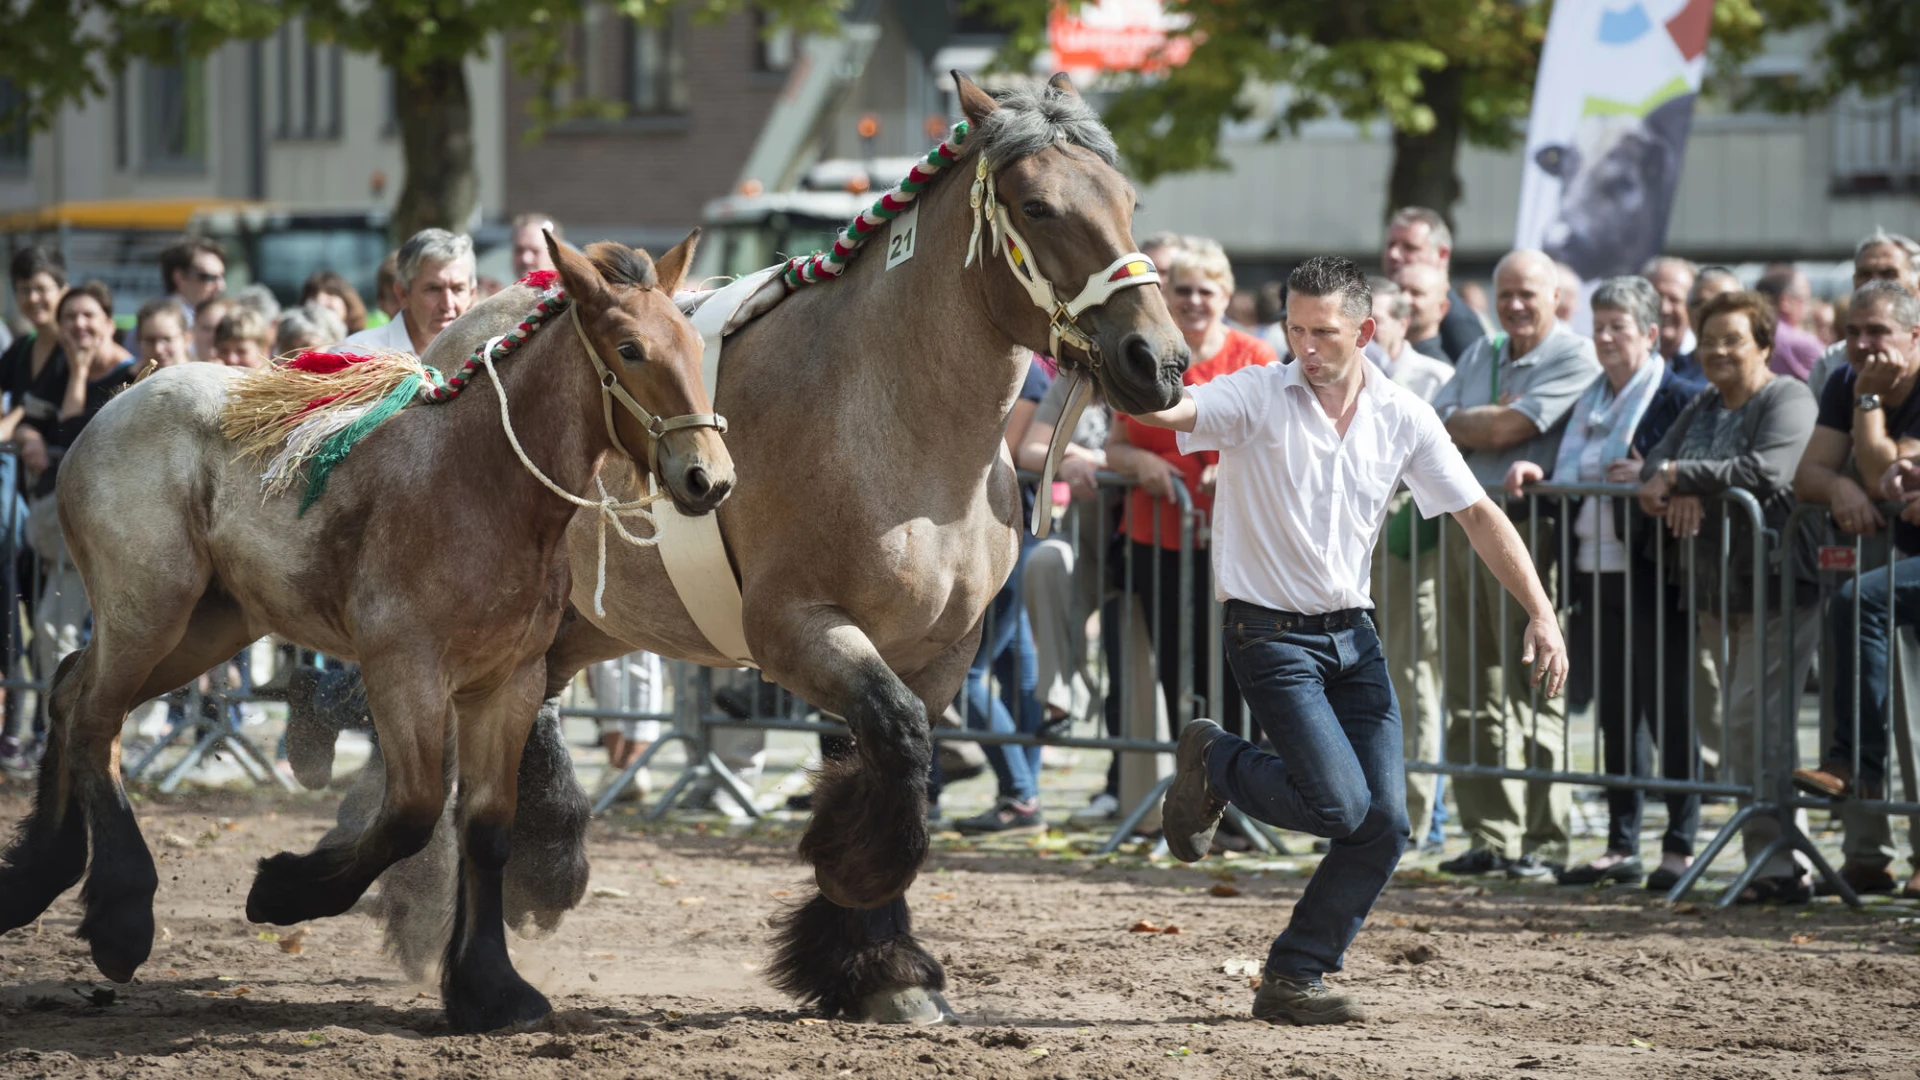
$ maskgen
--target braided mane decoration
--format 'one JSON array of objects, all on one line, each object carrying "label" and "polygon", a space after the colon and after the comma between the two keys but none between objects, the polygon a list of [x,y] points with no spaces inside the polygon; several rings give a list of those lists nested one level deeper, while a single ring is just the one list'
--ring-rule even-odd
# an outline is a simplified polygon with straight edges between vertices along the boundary
[{"label": "braided mane decoration", "polygon": [[222,413],[222,433],[246,456],[263,460],[262,491],[269,497],[288,491],[304,476],[307,484],[297,513],[303,515],[324,493],[330,472],[347,457],[353,446],[407,406],[417,403],[440,404],[455,399],[489,360],[501,360],[519,348],[531,334],[566,309],[569,302],[554,271],[536,271],[517,282],[537,292],[535,308],[510,333],[477,347],[458,371],[448,377],[411,354],[387,350],[364,352],[305,351],[288,361],[246,376],[233,387]]},{"label": "braided mane decoration", "polygon": [[927,184],[957,159],[970,131],[969,121],[962,120],[955,124],[949,137],[917,163],[899,185],[885,193],[869,208],[857,216],[837,237],[831,251],[790,258],[781,276],[790,292],[800,286],[839,277],[853,256],[881,226],[907,210]]}]

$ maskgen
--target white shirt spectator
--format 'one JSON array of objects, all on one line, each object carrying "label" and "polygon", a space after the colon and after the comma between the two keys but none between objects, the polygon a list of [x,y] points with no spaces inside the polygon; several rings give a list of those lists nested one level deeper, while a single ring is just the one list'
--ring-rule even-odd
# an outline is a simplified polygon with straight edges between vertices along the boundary
[{"label": "white shirt spectator", "polygon": [[1297,364],[1253,366],[1190,389],[1196,407],[1195,431],[1177,436],[1181,452],[1220,451],[1212,529],[1212,554],[1218,599],[1237,599],[1275,610],[1311,615],[1372,606],[1369,594],[1371,556],[1395,489],[1404,478],[1425,517],[1462,511],[1486,496],[1431,406],[1369,366],[1344,439],[1321,407]]},{"label": "white shirt spectator", "polygon": [[1366,346],[1365,356],[1383,371],[1395,383],[1411,391],[1424,401],[1431,402],[1443,386],[1453,377],[1455,370],[1451,364],[1432,358],[1403,342],[1399,359],[1389,358],[1379,346],[1377,339]]},{"label": "white shirt spectator", "polygon": [[405,321],[405,314],[396,315],[388,322],[378,327],[370,328],[348,336],[342,344],[346,346],[357,346],[370,350],[390,350],[414,355],[415,351]]}]

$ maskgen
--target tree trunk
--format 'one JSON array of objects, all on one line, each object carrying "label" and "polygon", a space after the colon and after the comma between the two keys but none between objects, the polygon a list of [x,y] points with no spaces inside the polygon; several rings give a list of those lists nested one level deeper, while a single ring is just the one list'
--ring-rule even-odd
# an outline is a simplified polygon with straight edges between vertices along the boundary
[{"label": "tree trunk", "polygon": [[396,245],[428,226],[464,233],[478,199],[471,106],[464,64],[458,59],[433,59],[416,68],[396,71],[397,111],[405,162],[405,180],[390,227]]},{"label": "tree trunk", "polygon": [[1450,66],[1439,71],[1429,71],[1422,75],[1423,101],[1434,111],[1435,127],[1423,134],[1394,131],[1394,157],[1389,185],[1387,216],[1400,207],[1422,206],[1435,210],[1452,226],[1454,205],[1461,196],[1462,186],[1456,167],[1460,142],[1464,73]]}]

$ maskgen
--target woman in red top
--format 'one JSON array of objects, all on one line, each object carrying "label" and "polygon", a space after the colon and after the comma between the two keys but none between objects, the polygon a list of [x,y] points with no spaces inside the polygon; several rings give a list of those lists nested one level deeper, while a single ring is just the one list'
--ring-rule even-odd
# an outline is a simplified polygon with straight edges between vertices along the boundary
[{"label": "woman in red top", "polygon": [[[1180,513],[1172,497],[1173,484],[1184,484],[1203,523],[1210,512],[1217,452],[1179,454],[1172,431],[1141,424],[1121,415],[1109,434],[1108,457],[1110,468],[1132,477],[1139,484],[1128,496],[1124,525],[1132,568],[1132,590],[1147,618],[1160,614],[1153,631],[1161,683],[1170,719],[1178,726],[1178,672]],[[1247,366],[1277,362],[1275,351],[1263,341],[1226,325],[1225,313],[1235,286],[1230,264],[1217,243],[1207,240],[1190,244],[1174,256],[1165,289],[1174,320],[1180,327],[1193,355],[1183,379],[1185,386],[1199,385]],[[1210,605],[1213,587],[1202,527],[1195,526],[1191,610],[1194,639],[1192,654],[1193,716],[1212,716],[1230,731],[1243,732],[1239,694],[1232,674],[1209,648]],[[1208,702],[1211,671],[1219,670],[1223,700]],[[1122,563],[1120,586],[1127,587]]]}]

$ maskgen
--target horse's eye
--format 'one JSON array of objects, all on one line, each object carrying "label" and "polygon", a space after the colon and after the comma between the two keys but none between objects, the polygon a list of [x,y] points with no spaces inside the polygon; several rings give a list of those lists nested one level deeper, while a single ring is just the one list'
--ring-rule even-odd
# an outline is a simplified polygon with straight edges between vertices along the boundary
[{"label": "horse's eye", "polygon": [[1052,209],[1043,202],[1036,200],[1029,200],[1022,205],[1023,214],[1030,220],[1039,220],[1052,216]]},{"label": "horse's eye", "polygon": [[630,363],[642,363],[643,355],[637,344],[630,342],[625,342],[618,346],[617,351],[621,358]]}]

